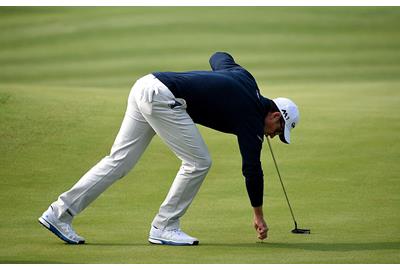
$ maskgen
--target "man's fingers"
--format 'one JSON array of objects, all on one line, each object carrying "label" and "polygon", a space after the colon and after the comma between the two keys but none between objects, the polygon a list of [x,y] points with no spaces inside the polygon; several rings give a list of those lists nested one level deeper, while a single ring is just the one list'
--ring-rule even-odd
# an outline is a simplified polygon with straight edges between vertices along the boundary
[{"label": "man's fingers", "polygon": [[254,227],[257,233],[257,238],[261,240],[263,240],[267,238],[268,236],[268,231],[269,229],[265,222],[266,221],[258,222],[255,219],[254,226]]},{"label": "man's fingers", "polygon": [[261,234],[263,235],[259,235],[258,238],[261,240],[263,240],[267,238],[267,235],[265,234]]},{"label": "man's fingers", "polygon": [[266,227],[257,226],[258,239],[259,238],[261,240],[266,239],[267,237],[268,228]]},{"label": "man's fingers", "polygon": [[269,230],[268,229],[266,226],[257,226],[257,231],[261,233],[261,232],[265,232]]},{"label": "man's fingers", "polygon": [[258,238],[262,240],[266,238],[267,238],[267,231],[263,229],[263,230],[258,231]]}]

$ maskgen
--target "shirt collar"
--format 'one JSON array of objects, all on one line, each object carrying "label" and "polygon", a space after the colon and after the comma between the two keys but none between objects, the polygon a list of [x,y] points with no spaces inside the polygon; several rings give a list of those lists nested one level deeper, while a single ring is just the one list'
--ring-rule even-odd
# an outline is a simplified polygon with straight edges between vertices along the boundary
[{"label": "shirt collar", "polygon": [[273,101],[260,95],[260,101],[264,110],[264,115],[267,115],[268,111],[269,113],[271,109],[271,102]]}]

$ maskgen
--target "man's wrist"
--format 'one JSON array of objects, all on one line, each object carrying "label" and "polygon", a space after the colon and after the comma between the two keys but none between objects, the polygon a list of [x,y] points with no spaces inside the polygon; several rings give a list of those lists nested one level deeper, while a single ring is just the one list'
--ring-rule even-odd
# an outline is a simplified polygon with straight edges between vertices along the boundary
[{"label": "man's wrist", "polygon": [[262,206],[258,206],[260,207],[253,207],[255,217],[263,217],[263,210]]}]

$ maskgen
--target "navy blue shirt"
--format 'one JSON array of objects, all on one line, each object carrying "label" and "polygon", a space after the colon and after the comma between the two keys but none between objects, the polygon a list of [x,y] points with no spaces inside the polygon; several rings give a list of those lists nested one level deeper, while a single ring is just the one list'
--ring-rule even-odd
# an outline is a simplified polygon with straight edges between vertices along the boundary
[{"label": "navy blue shirt", "polygon": [[154,72],[153,75],[169,88],[176,98],[184,98],[187,104],[187,111],[194,122],[219,131],[237,135],[240,152],[242,157],[242,171],[246,181],[246,186],[251,203],[253,207],[261,206],[263,202],[263,173],[260,160],[264,131],[264,119],[271,107],[270,100],[261,96],[255,79],[249,72],[235,62],[232,56],[227,53],[217,52],[209,60],[212,71],[166,72]]}]

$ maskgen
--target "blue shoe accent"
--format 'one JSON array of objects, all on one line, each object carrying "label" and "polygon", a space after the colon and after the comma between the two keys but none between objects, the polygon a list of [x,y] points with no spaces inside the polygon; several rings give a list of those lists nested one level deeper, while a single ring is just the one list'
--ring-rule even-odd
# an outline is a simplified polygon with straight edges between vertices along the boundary
[{"label": "blue shoe accent", "polygon": [[[45,218],[41,217],[47,224],[43,224],[45,223],[40,220],[40,217],[39,220],[38,220],[40,224],[44,226],[44,227],[50,231],[62,240],[69,244],[84,244],[84,241],[74,242],[67,238],[55,227],[48,221]],[[49,226],[49,227],[47,226],[48,224]]]},{"label": "blue shoe accent", "polygon": [[171,241],[162,240],[162,239],[149,238],[149,243],[159,245],[163,245],[180,246],[187,246],[198,245],[199,243],[199,241],[195,241],[192,243],[179,243]]}]

